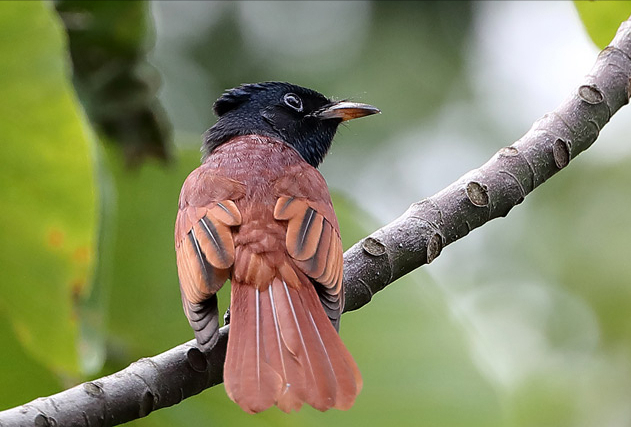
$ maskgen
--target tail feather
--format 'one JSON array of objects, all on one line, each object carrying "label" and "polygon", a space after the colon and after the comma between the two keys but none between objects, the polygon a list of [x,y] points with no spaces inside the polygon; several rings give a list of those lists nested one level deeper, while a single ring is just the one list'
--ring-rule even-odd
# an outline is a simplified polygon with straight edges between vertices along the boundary
[{"label": "tail feather", "polygon": [[306,389],[305,376],[296,353],[293,353],[286,344],[281,332],[277,302],[277,299],[283,297],[274,295],[278,290],[278,286],[270,286],[267,292],[262,292],[262,311],[264,322],[264,333],[266,354],[271,365],[281,376],[283,380],[282,391],[276,403],[280,409],[286,412],[293,410],[298,411],[306,399]]},{"label": "tail feather", "polygon": [[350,353],[340,338],[336,330],[331,327],[327,327],[331,324],[329,318],[323,310],[318,310],[318,305],[320,301],[314,288],[308,288],[307,290],[311,295],[306,299],[305,304],[312,322],[317,329],[323,343],[328,343],[325,347],[333,369],[337,385],[334,408],[346,410],[351,408],[363,385],[363,381],[359,370]]},{"label": "tail feather", "polygon": [[251,413],[256,413],[271,407],[279,398],[282,378],[268,363],[262,344],[264,339],[261,335],[260,296],[258,289],[233,283],[231,306],[231,320],[227,354],[224,369],[224,381],[227,393],[232,400],[239,403],[244,410]]},{"label": "tail feather", "polygon": [[334,405],[335,393],[335,377],[324,348],[317,338],[317,333],[308,319],[303,302],[297,290],[289,287],[285,282],[275,281],[272,286],[278,289],[283,296],[279,301],[279,312],[284,314],[280,317],[281,332],[287,343],[294,349],[303,370],[308,386],[306,390],[306,402],[315,408],[322,411],[329,409]]},{"label": "tail feather", "polygon": [[228,395],[245,410],[252,413],[264,410],[275,404],[283,411],[299,410],[304,402],[322,411],[332,408],[349,409],[363,385],[356,365],[327,316],[311,283],[296,289],[277,277],[263,290],[233,281],[232,286],[231,310],[232,316],[224,374],[224,382]]}]

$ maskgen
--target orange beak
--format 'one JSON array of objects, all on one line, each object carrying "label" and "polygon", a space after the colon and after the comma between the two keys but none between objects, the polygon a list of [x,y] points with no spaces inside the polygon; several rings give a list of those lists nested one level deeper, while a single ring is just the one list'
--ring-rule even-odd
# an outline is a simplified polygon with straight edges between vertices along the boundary
[{"label": "orange beak", "polygon": [[374,114],[382,113],[379,109],[371,105],[345,101],[341,101],[336,103],[317,114],[317,117],[321,119],[332,119],[336,118],[345,121],[354,119]]}]

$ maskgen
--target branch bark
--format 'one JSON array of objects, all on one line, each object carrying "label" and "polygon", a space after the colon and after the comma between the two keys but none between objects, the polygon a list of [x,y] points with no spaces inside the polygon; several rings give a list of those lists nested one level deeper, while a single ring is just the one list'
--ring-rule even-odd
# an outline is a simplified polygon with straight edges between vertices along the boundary
[{"label": "branch bark", "polygon": [[[402,216],[357,243],[345,253],[344,282],[346,293],[345,311],[355,310],[368,303],[373,295],[400,277],[436,258],[445,246],[465,236],[472,230],[495,218],[504,216],[538,186],[560,170],[595,141],[600,131],[616,111],[629,102],[631,94],[631,18],[622,24],[610,46],[601,52],[591,72],[580,86],[554,111],[539,119],[523,137],[510,146],[502,148],[483,166],[469,172],[448,187],[431,197],[413,204]],[[229,327],[222,327],[217,345],[206,353],[202,353],[193,340],[151,358],[141,359],[118,373],[82,384],[52,396],[40,398],[21,406],[0,412],[0,426],[112,426],[145,416],[155,410],[173,405],[208,388],[221,383]]]}]

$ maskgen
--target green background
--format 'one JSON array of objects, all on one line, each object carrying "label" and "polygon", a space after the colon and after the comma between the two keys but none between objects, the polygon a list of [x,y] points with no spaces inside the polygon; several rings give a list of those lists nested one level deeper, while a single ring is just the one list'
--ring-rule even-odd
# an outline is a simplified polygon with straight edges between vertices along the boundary
[{"label": "green background", "polygon": [[[346,247],[403,212],[409,204],[433,194],[525,133],[534,120],[556,107],[589,70],[597,54],[631,12],[631,2],[524,3],[512,2],[221,2],[90,3],[86,12],[64,15],[74,46],[74,81],[66,31],[57,9],[77,7],[76,3],[0,2],[0,136],[0,411],[121,369],[139,358],[155,355],[193,337],[181,310],[172,239],[177,199],[182,181],[199,163],[200,134],[214,122],[210,105],[224,89],[246,82],[284,80],[311,87],[331,96],[376,104],[384,113],[343,127],[322,170],[332,189]],[[241,411],[219,386],[129,425],[285,425],[544,426],[627,425],[631,423],[631,251],[630,182],[631,113],[624,108],[603,131],[595,146],[535,192],[506,218],[489,224],[446,249],[434,263],[393,284],[360,310],[344,315],[341,334],[363,373],[364,388],[352,410],[321,413],[309,408],[288,416],[274,408],[254,417]],[[129,139],[106,131],[102,121],[125,113],[132,104],[166,112],[163,120],[173,128],[164,139],[123,126],[148,144],[129,147]],[[93,61],[105,52],[142,83],[127,91],[129,79],[112,86],[101,84],[115,67],[80,68],[79,58]],[[226,288],[220,294],[221,311],[228,305]]]}]

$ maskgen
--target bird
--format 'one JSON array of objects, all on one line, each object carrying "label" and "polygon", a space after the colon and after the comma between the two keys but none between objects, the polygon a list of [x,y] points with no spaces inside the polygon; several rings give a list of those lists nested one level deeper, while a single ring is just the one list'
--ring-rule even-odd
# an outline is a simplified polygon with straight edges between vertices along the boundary
[{"label": "bird", "polygon": [[329,150],[339,125],[349,120],[379,113],[377,107],[347,100],[335,101],[311,89],[284,82],[247,83],[225,91],[212,106],[218,121],[203,134],[202,164],[185,178],[179,199],[175,228],[175,250],[183,308],[200,348],[208,351],[218,340],[219,319],[216,293],[229,278],[231,287],[228,343],[224,367],[224,385],[228,396],[246,412],[258,413],[275,405],[284,412],[298,411],[305,403],[321,411],[333,408],[347,410],[354,404],[363,384],[358,366],[338,335],[340,319],[344,306],[343,271],[343,252],[339,227],[326,181],[317,168]]}]

